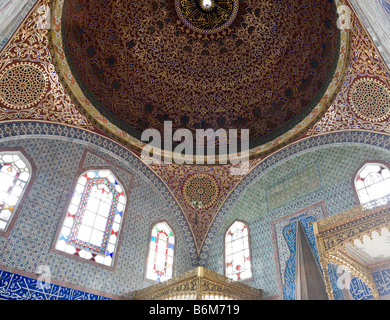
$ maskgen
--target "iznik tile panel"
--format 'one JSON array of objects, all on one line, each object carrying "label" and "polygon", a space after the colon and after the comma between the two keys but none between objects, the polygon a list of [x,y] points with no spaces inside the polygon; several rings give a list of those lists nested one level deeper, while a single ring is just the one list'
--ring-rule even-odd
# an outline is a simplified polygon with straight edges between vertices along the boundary
[{"label": "iznik tile panel", "polygon": [[[273,237],[271,223],[275,221],[288,226],[291,215],[323,201],[327,215],[331,216],[349,209],[357,205],[352,186],[352,177],[356,169],[368,158],[390,162],[388,139],[382,139],[378,136],[352,133],[344,133],[337,135],[317,138],[300,143],[284,150],[267,159],[251,172],[235,190],[225,203],[211,228],[212,233],[205,241],[210,254],[204,258],[206,267],[217,272],[224,273],[223,260],[223,249],[224,233],[232,222],[236,219],[242,219],[249,223],[251,234],[252,259],[253,267],[253,281],[247,284],[264,290],[264,297],[284,297],[283,288],[285,273],[288,268],[285,261],[290,252],[286,243],[285,248],[280,245],[283,235]],[[295,173],[304,172],[305,168],[316,170],[306,174],[315,178],[315,183],[306,184],[295,178],[300,176]],[[278,190],[289,190],[294,196],[280,192],[280,199],[274,197],[271,204],[269,195],[273,187],[279,183]],[[280,251],[275,251],[274,244],[279,245]],[[276,272],[278,264],[281,268],[280,274]],[[339,145],[344,141],[351,144]],[[282,286],[277,285],[282,282]]]},{"label": "iznik tile panel", "polygon": [[287,176],[282,177],[274,182],[267,191],[267,194],[269,210],[272,210],[288,202],[300,197],[305,194],[316,191],[321,187],[321,183],[317,169],[316,163],[313,163],[301,168],[294,172],[290,172]]},{"label": "iznik tile panel", "polygon": [[379,296],[383,296],[390,295],[390,269],[385,269],[380,271],[374,272],[372,273],[373,279],[374,281],[379,294]]},{"label": "iznik tile panel", "polygon": [[[29,138],[0,140],[0,148],[15,147],[22,147],[32,160],[37,168],[37,175],[9,238],[0,237],[0,264],[34,274],[40,265],[49,265],[53,279],[118,296],[130,296],[133,291],[152,285],[152,283],[145,280],[146,260],[151,227],[154,222],[165,218],[174,229],[176,237],[174,276],[190,270],[193,266],[187,244],[189,239],[186,235],[185,221],[179,220],[172,198],[161,186],[161,182],[146,166],[119,147],[112,147],[112,152],[108,152],[97,144],[68,137]],[[115,270],[109,270],[50,251],[53,240],[65,209],[66,202],[71,192],[72,185],[77,177],[77,172],[86,147],[99,157],[87,156],[87,165],[98,165],[111,166],[111,162],[135,175],[129,197],[129,204],[124,225],[117,263]],[[129,182],[128,176],[122,175],[123,180]],[[87,140],[92,137],[85,135]]]},{"label": "iznik tile panel", "polygon": [[81,291],[50,283],[24,276],[18,275],[13,273],[0,270],[0,299],[13,300],[112,300],[112,299],[102,296]]}]

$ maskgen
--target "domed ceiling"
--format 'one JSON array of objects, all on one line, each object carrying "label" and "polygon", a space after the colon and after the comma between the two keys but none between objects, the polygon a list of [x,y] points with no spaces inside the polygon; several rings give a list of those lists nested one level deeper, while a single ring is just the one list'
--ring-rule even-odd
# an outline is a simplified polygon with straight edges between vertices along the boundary
[{"label": "domed ceiling", "polygon": [[[143,130],[151,128],[159,130],[163,138],[164,121],[172,121],[173,130],[186,128],[193,132],[197,129],[250,129],[250,149],[257,148],[271,142],[299,126],[289,138],[295,137],[307,129],[324,113],[334,97],[334,93],[327,91],[337,71],[340,49],[340,31],[337,27],[336,2],[327,0],[252,0],[171,0],[137,1],[89,0],[64,0],[60,24],[63,55],[69,65],[68,79],[71,72],[84,97],[79,100],[81,108],[87,100],[104,121],[94,119],[96,123],[109,123],[124,134],[115,134],[122,139],[126,135],[140,141]],[[326,101],[316,110],[318,105],[326,92]],[[272,143],[273,148],[287,139],[283,138],[277,143]],[[306,119],[305,125],[298,125]]]}]

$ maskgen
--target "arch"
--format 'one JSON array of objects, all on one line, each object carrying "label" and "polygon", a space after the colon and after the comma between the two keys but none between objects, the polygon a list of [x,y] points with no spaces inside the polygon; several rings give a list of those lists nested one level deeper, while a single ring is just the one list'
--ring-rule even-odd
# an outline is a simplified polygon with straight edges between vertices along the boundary
[{"label": "arch", "polygon": [[199,262],[200,266],[206,266],[208,263],[210,251],[215,242],[219,241],[216,236],[221,234],[221,226],[225,217],[229,214],[231,210],[245,192],[259,179],[267,172],[278,165],[300,155],[316,150],[338,146],[365,146],[374,148],[378,150],[390,151],[390,140],[387,134],[353,130],[346,130],[344,131],[320,134],[304,138],[284,147],[276,152],[266,157],[260,161],[254,167],[230,193],[221,205],[219,210],[209,228],[209,232],[204,242],[205,244],[201,250]]},{"label": "arch", "polygon": [[146,267],[145,278],[152,281],[161,282],[171,279],[173,277],[175,252],[175,236],[173,230],[165,220],[163,220],[155,223],[152,227],[150,233],[150,237]]},{"label": "arch", "polygon": [[107,267],[113,267],[116,255],[116,251],[119,241],[119,237],[127,202],[125,190],[121,182],[115,176],[110,169],[102,169],[98,170],[89,170],[85,171],[78,177],[77,182],[72,190],[73,194],[67,208],[55,246],[55,250],[69,254],[73,257],[78,257],[90,262]]},{"label": "arch", "polygon": [[365,161],[356,171],[353,177],[353,187],[356,199],[361,205],[366,204],[373,201],[381,201],[385,203],[389,202],[384,198],[390,194],[390,165],[383,161],[377,161]]},{"label": "arch", "polygon": [[0,229],[0,233],[5,236],[9,236],[19,213],[35,177],[35,167],[33,163],[26,154],[23,149],[19,148],[9,149],[0,150]]},{"label": "arch", "polygon": [[252,260],[250,242],[250,235],[248,223],[242,220],[235,220],[230,226],[225,233],[224,240],[224,264],[225,276],[235,281],[240,281],[252,279]]},{"label": "arch", "polygon": [[[24,122],[0,123],[0,142],[5,143],[12,141],[16,138],[21,139],[25,137],[32,138],[36,137],[40,139],[73,141],[82,144],[103,150],[110,153],[119,160],[124,161],[131,165],[136,172],[147,179],[153,184],[163,200],[171,210],[175,223],[181,224],[180,234],[183,238],[188,254],[188,258],[193,268],[197,267],[199,262],[199,257],[196,250],[195,240],[189,224],[183,213],[182,209],[177,202],[173,194],[167,186],[155,172],[149,167],[145,165],[139,157],[130,152],[123,146],[100,134],[90,132],[86,130],[60,124],[35,122],[26,121]],[[57,237],[54,237],[51,250],[55,250],[55,242]]]}]

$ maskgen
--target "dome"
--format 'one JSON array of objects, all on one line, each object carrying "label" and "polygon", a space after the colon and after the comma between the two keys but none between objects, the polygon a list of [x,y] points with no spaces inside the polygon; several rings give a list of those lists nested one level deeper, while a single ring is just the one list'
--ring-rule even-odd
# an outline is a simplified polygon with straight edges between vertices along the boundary
[{"label": "dome", "polygon": [[79,105],[104,131],[138,150],[142,148],[141,134],[148,129],[157,129],[164,138],[164,123],[170,121],[173,130],[187,129],[195,135],[196,129],[239,129],[249,129],[249,146],[253,155],[269,152],[298,136],[315,123],[331,104],[335,88],[341,82],[338,78],[343,70],[338,70],[340,55],[341,32],[337,27],[337,12],[335,2],[326,0],[288,0],[284,1],[268,0],[264,1],[220,0],[164,0],[141,2],[102,0],[66,0],[63,4],[60,26],[61,50],[67,67],[60,72],[78,99]]}]

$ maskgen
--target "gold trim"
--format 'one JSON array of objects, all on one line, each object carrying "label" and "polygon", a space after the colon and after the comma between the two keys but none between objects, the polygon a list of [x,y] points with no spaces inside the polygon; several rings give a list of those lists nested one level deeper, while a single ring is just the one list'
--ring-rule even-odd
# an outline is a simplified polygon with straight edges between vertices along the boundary
[{"label": "gold trim", "polygon": [[[64,53],[61,32],[61,26],[62,8],[64,0],[50,0],[50,4],[52,9],[52,29],[49,38],[53,64],[61,82],[69,95],[80,110],[92,123],[110,137],[135,152],[140,153],[147,144],[133,137],[111,123],[107,119],[103,117],[84,95],[73,76]],[[341,30],[340,54],[336,69],[332,79],[323,97],[309,115],[293,128],[279,137],[267,143],[249,150],[249,159],[254,159],[268,155],[285,146],[304,134],[322,117],[332,104],[341,88],[349,67],[351,46],[351,30]],[[214,156],[216,165],[224,164],[230,159],[246,161],[247,157],[246,152],[234,154],[218,155]],[[155,156],[168,157],[181,157],[181,154],[155,149]],[[207,163],[209,159],[207,156],[199,156],[195,155],[190,157],[193,163]],[[336,0],[336,6],[346,5],[346,0]]]},{"label": "gold trim", "polygon": [[357,277],[361,279],[368,285],[372,292],[375,299],[379,299],[378,291],[376,287],[369,267],[348,255],[345,251],[345,246],[348,244],[353,245],[355,240],[362,240],[364,236],[368,236],[372,239],[372,233],[376,232],[380,233],[383,228],[390,229],[390,204],[378,207],[382,203],[380,198],[379,200],[358,206],[344,212],[313,223],[313,228],[320,259],[321,266],[324,271],[325,281],[329,298],[334,299],[333,293],[331,287],[329,275],[327,271],[327,266],[329,262],[344,267]]},{"label": "gold trim", "polygon": [[203,267],[198,267],[174,278],[147,288],[133,292],[135,300],[211,300],[214,298],[218,300],[262,300],[262,290],[254,288],[239,282],[235,282],[228,278]]}]

